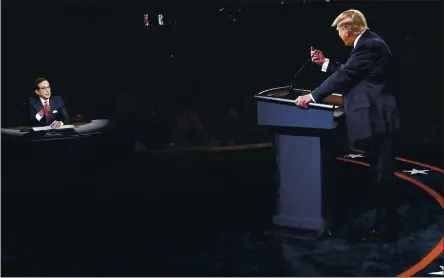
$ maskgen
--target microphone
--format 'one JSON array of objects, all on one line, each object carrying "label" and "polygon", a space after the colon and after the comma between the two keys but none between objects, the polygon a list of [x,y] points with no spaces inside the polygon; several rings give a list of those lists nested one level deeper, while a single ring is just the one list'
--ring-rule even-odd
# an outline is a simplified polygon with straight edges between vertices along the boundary
[{"label": "microphone", "polygon": [[319,50],[317,48],[312,55],[308,58],[302,66],[296,73],[293,79],[293,81],[291,85],[290,84],[289,93],[290,91],[290,94],[293,89],[296,78],[298,75],[306,65],[314,56]]}]

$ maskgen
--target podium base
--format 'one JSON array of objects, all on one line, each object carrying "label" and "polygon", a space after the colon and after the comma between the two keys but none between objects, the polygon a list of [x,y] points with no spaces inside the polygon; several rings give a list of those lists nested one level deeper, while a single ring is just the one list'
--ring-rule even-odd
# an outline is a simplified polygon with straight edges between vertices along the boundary
[{"label": "podium base", "polygon": [[284,239],[305,240],[303,241],[315,240],[321,237],[322,233],[320,235],[317,231],[303,230],[294,228],[290,228],[276,227],[273,231],[273,237]]},{"label": "podium base", "polygon": [[325,220],[321,218],[317,219],[311,219],[296,217],[274,216],[273,219],[273,223],[275,227],[272,235],[284,238],[288,238],[306,240],[313,240],[318,238],[324,233],[325,229]]}]

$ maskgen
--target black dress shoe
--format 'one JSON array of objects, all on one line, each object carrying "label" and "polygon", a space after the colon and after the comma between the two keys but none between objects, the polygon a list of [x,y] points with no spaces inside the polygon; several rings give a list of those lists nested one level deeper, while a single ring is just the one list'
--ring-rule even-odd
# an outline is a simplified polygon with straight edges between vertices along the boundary
[{"label": "black dress shoe", "polygon": [[379,231],[375,229],[371,229],[368,233],[361,236],[360,238],[360,242],[367,243],[387,243],[394,242],[398,239],[399,235],[399,234],[398,230],[394,229],[390,230]]}]

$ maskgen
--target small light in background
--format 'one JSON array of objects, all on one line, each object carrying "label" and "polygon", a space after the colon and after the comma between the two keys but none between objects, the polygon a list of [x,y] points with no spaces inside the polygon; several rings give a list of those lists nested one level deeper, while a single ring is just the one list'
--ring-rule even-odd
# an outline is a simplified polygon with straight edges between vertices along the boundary
[{"label": "small light in background", "polygon": [[327,3],[331,1],[332,0],[326,0]]},{"label": "small light in background", "polygon": [[160,26],[163,26],[164,24],[163,20],[163,16],[164,15],[160,14],[158,16],[158,21]]},{"label": "small light in background", "polygon": [[223,11],[224,9],[225,8],[221,8],[220,11]]},{"label": "small light in background", "polygon": [[283,0],[281,2],[282,5],[285,4],[285,1]]}]

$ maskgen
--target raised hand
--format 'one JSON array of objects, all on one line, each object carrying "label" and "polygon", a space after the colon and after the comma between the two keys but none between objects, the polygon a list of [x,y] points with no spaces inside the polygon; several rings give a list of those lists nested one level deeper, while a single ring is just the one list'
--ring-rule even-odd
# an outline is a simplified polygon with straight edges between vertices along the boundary
[{"label": "raised hand", "polygon": [[315,64],[322,65],[325,61],[325,57],[323,53],[319,50],[312,47],[310,49],[310,55],[312,58],[312,62],[317,63]]}]

